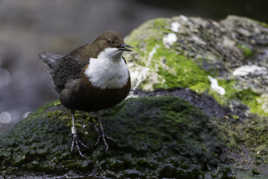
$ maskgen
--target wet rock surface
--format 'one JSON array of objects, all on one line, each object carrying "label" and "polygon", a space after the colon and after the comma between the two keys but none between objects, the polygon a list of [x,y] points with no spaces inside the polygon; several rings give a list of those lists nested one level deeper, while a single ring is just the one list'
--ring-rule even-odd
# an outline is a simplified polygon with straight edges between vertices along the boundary
[{"label": "wet rock surface", "polygon": [[[1,162],[0,168],[3,175],[13,174],[22,175],[34,173],[38,175],[46,174],[63,175],[73,170],[73,174],[68,174],[74,177],[79,175],[88,176],[95,176],[115,178],[144,178],[148,177],[155,178],[195,178],[207,176],[216,176],[219,178],[232,178],[232,173],[229,164],[230,161],[226,154],[227,147],[226,140],[221,131],[215,124],[215,118],[209,117],[197,108],[176,96],[176,90],[173,90],[173,96],[155,96],[148,97],[130,98],[114,108],[100,112],[98,117],[103,119],[103,123],[105,127],[106,134],[115,139],[116,142],[110,142],[110,150],[105,153],[102,145],[94,147],[97,135],[93,128],[94,118],[86,113],[79,112],[75,113],[78,120],[78,130],[82,140],[88,144],[91,149],[82,151],[87,153],[87,159],[83,159],[76,153],[70,153],[71,136],[70,135],[70,116],[67,112],[60,104],[56,102],[46,106],[38,111],[29,115],[29,117],[19,123],[8,133],[0,138],[0,156]],[[165,94],[172,93],[167,91]]]},{"label": "wet rock surface", "polygon": [[[210,117],[217,118],[222,119],[220,118],[224,118],[224,116],[232,114],[231,113],[231,112],[228,108],[224,108],[224,107],[217,103],[217,101],[210,96],[206,95],[201,95],[189,89],[181,88],[172,88],[170,89],[165,90],[161,89],[158,89],[154,91],[148,91],[136,90],[133,94],[140,96],[138,97],[149,96],[175,96],[188,102],[192,105],[199,109],[204,113]],[[236,113],[239,114],[241,113]]]}]

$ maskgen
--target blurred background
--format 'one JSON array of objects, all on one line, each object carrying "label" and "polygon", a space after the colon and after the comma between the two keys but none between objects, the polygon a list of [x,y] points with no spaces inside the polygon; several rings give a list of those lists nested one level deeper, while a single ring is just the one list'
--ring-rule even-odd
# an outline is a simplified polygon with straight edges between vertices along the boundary
[{"label": "blurred background", "polygon": [[268,22],[268,0],[189,0],[185,1],[175,0],[71,0],[55,0],[51,1],[39,0],[0,0],[0,131],[4,131],[9,126],[44,104],[57,98],[51,88],[51,84],[44,67],[38,59],[38,54],[44,51],[48,51],[63,54],[67,53],[86,42],[91,41],[103,31],[112,30],[121,32],[125,36],[133,29],[148,19],[159,17],[168,17],[180,15],[195,16],[205,17],[217,20],[222,19],[231,14],[249,17],[261,21]]}]

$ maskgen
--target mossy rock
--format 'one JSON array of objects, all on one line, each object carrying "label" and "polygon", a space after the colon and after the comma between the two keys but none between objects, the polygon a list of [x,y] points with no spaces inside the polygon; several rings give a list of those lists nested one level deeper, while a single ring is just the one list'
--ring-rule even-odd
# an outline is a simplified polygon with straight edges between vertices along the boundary
[{"label": "mossy rock", "polygon": [[204,178],[209,176],[213,176],[219,178],[232,178],[229,162],[225,152],[226,148],[226,142],[221,131],[215,124],[215,119],[206,115],[199,109],[191,105],[187,102],[175,96],[160,96],[158,97],[150,97],[130,98],[114,108],[100,112],[97,116],[102,119],[105,129],[107,135],[115,139],[116,142],[110,142],[110,148],[108,152],[104,152],[103,144],[94,149],[94,146],[97,136],[93,126],[95,117],[83,112],[76,113],[78,131],[81,139],[89,145],[90,149],[84,150],[87,155],[87,159],[82,158],[76,153],[70,153],[71,138],[70,127],[70,115],[58,102],[47,105],[20,122],[9,132],[0,138],[0,169],[2,175],[24,175],[28,174],[41,175],[62,175],[71,171],[74,175],[107,177],[116,178],[176,178],[195,179],[199,177]]},{"label": "mossy rock", "polygon": [[[146,22],[131,32],[126,38],[126,42],[135,47],[135,51],[131,54],[126,55],[130,69],[134,88],[151,91],[160,88],[167,88],[181,87],[188,88],[198,93],[206,93],[214,98],[221,104],[235,109],[236,104],[246,105],[250,113],[268,117],[267,93],[268,89],[268,31],[267,26],[253,20],[241,17],[231,16],[220,22],[199,18],[180,16],[179,17],[154,19]],[[212,82],[212,78],[217,84]],[[261,99],[266,96],[266,100]]]},{"label": "mossy rock", "polygon": [[[218,126],[223,129],[228,137],[230,150],[239,154],[238,157],[233,157],[239,169],[251,170],[255,168],[259,169],[264,173],[267,171],[268,155],[266,148],[268,148],[268,131],[266,130],[268,121],[268,33],[267,24],[243,17],[233,16],[229,16],[225,19],[221,21],[217,21],[195,17],[188,17],[182,16],[170,18],[159,18],[148,21],[132,31],[125,39],[127,43],[135,47],[134,53],[126,54],[131,73],[133,88],[149,91],[154,91],[158,89],[167,89],[178,87],[190,89],[203,96],[209,96],[216,100],[219,104],[225,107],[230,111],[229,115],[224,116],[227,122]],[[202,104],[203,100],[196,102],[198,104]]]}]

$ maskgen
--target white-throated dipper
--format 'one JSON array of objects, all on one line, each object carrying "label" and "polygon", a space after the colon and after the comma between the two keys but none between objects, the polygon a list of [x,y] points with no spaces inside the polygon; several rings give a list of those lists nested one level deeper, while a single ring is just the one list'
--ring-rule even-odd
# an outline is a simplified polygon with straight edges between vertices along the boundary
[{"label": "white-throated dipper", "polygon": [[[131,85],[130,76],[126,62],[122,54],[125,51],[130,51],[131,46],[125,44],[121,35],[115,32],[105,32],[91,43],[86,44],[74,50],[68,55],[64,56],[48,53],[44,53],[40,54],[40,57],[45,64],[49,67],[49,71],[52,78],[61,103],[67,108],[70,109],[72,116],[72,126],[71,130],[72,134],[72,141],[71,152],[76,147],[80,155],[84,157],[84,156],[80,150],[80,145],[86,147],[86,145],[78,139],[76,128],[74,122],[75,122],[75,118],[74,114],[75,110],[79,110],[89,112],[94,112],[114,106],[123,100],[129,93]],[[101,138],[105,145],[105,150],[108,151],[108,146],[101,121],[98,118],[98,127],[94,126],[99,134],[98,142]]]}]

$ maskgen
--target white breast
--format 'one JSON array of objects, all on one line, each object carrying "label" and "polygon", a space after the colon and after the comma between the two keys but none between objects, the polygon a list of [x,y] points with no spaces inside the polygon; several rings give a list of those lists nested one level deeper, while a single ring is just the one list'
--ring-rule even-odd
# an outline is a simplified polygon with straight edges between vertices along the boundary
[{"label": "white breast", "polygon": [[95,59],[97,58],[91,58],[88,67],[85,72],[85,74],[88,78],[92,85],[93,85],[102,89],[114,89],[123,87],[127,83],[129,76],[128,70],[127,66],[121,56],[119,60],[114,60],[106,58],[101,58]]}]

